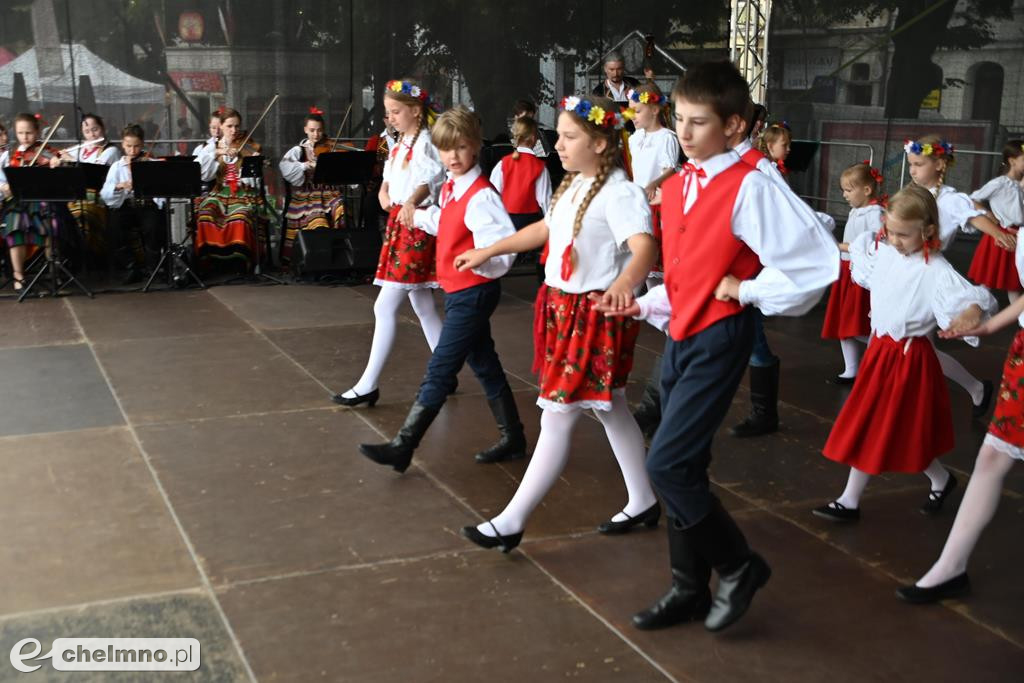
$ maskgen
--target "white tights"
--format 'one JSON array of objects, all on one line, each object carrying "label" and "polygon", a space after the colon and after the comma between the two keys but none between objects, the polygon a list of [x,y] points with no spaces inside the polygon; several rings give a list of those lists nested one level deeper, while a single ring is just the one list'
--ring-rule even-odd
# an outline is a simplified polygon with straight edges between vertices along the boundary
[{"label": "white tights", "polygon": [[[851,467],[846,488],[843,493],[836,501],[848,509],[859,509],[859,502],[862,494],[872,475]],[[922,472],[929,478],[932,491],[942,491],[948,482],[949,472],[936,459]]]},{"label": "white tights", "polygon": [[[518,489],[504,510],[489,523],[483,523],[476,528],[482,533],[493,538],[495,529],[503,536],[515,534],[523,530],[530,515],[558,479],[568,460],[572,434],[582,411],[560,412],[544,409],[541,416],[541,429],[532,457]],[[626,485],[628,500],[623,512],[633,517],[652,506],[656,499],[645,468],[645,451],[642,433],[630,412],[624,395],[618,392],[613,395],[612,411],[594,411],[604,427]],[[623,521],[627,518],[620,512],[613,520]]]},{"label": "white tights", "polygon": [[365,370],[356,384],[342,396],[349,398],[367,394],[378,388],[379,380],[391,351],[394,343],[398,322],[398,312],[401,304],[408,297],[413,310],[418,318],[431,351],[436,347],[441,333],[442,321],[435,308],[431,289],[406,290],[385,286],[380,289],[374,305],[375,325],[370,354]]}]

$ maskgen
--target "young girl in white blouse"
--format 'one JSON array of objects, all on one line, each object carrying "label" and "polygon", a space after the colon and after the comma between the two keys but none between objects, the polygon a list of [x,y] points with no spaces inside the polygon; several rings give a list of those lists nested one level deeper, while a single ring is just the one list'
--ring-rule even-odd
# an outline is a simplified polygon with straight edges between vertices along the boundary
[{"label": "young girl in white blouse", "polygon": [[[998,247],[1013,252],[1017,236],[1000,230],[998,225],[977,208],[969,197],[944,183],[946,173],[955,160],[953,145],[935,135],[927,135],[916,141],[907,141],[904,147],[911,177],[915,184],[929,190],[935,198],[938,208],[938,238],[943,252],[952,244],[959,229],[967,231],[979,230],[992,238]],[[975,418],[983,417],[990,405],[993,388],[992,382],[978,380],[949,354],[936,350],[937,355],[944,375],[968,391],[973,403],[972,413]]]},{"label": "young girl in white blouse", "polygon": [[[853,281],[870,291],[872,339],[851,392],[838,417],[823,450],[826,457],[851,467],[846,488],[839,498],[813,511],[815,515],[838,522],[859,520],[859,500],[871,476],[884,472],[922,472],[929,478],[930,490],[921,513],[938,514],[957,481],[936,459],[955,445],[948,390],[929,335],[937,328],[954,331],[976,328],[986,314],[995,309],[995,300],[986,288],[972,285],[954,270],[941,253],[938,235],[939,215],[934,197],[925,189],[911,184],[890,200],[882,235],[860,234],[848,248]],[[975,347],[979,342],[975,336],[964,340]]]},{"label": "young girl in white blouse", "polygon": [[436,310],[431,290],[438,287],[435,263],[435,237],[414,226],[414,213],[417,207],[428,205],[437,194],[444,179],[444,169],[437,151],[430,139],[430,125],[434,117],[427,91],[411,80],[391,80],[385,85],[384,108],[390,124],[401,135],[390,148],[379,196],[381,208],[389,212],[388,221],[374,283],[381,288],[374,305],[375,325],[369,359],[361,377],[351,389],[332,398],[337,403],[351,407],[366,402],[372,407],[379,398],[378,383],[394,343],[400,306],[407,298],[419,320],[429,347],[433,351],[441,334],[442,322]]},{"label": "young girl in white blouse", "polygon": [[[1019,184],[1024,176],[1024,141],[1016,139],[1007,142],[1002,153],[1005,174],[991,180],[970,196],[977,208],[988,210],[991,217],[998,223],[1000,231],[1017,237],[1019,228],[1024,222],[1024,188]],[[1014,257],[1014,252],[1000,247],[989,234],[984,234],[981,238],[967,276],[977,283],[993,289],[1005,290],[1012,304],[1021,294],[1021,285]]]},{"label": "young girl in white blouse", "polygon": [[[870,328],[870,294],[851,279],[850,256],[845,252],[841,254],[842,260],[839,280],[832,287],[821,335],[823,339],[839,339],[844,362],[844,371],[832,380],[834,384],[852,384],[857,374],[860,360],[860,343],[866,343]],[[842,193],[850,208],[843,234],[843,244],[849,245],[864,233],[875,235],[882,228],[884,212],[879,196],[882,174],[865,162],[848,167],[840,177]]]},{"label": "young girl in white blouse", "polygon": [[635,291],[648,275],[656,255],[647,198],[618,165],[620,131],[625,121],[614,103],[604,98],[567,97],[562,101],[556,148],[568,173],[554,195],[546,218],[487,248],[467,251],[455,260],[460,271],[475,268],[496,256],[549,246],[544,282],[536,300],[534,331],[534,370],[539,372],[541,429],[529,466],[514,497],[499,515],[477,526],[466,526],[462,533],[475,544],[508,552],[519,544],[529,516],[557,480],[568,459],[573,430],[584,410],[592,409],[604,427],[625,481],[629,501],[623,510],[598,528],[604,534],[622,533],[639,524],[654,527],[661,513],[644,466],[645,451],[642,433],[629,411],[624,392],[640,327],[634,319],[605,317],[596,311],[597,302],[623,308],[632,303]]},{"label": "young girl in white blouse", "polygon": [[[656,84],[650,81],[628,92],[629,106],[633,111],[636,130],[629,136],[629,150],[633,182],[642,188],[651,206],[652,232],[661,249],[661,199],[660,188],[663,182],[674,173],[679,163],[680,147],[674,131],[663,126],[662,121],[668,100]],[[659,250],[659,256],[648,280],[648,286],[653,287],[662,282],[664,268]]]}]

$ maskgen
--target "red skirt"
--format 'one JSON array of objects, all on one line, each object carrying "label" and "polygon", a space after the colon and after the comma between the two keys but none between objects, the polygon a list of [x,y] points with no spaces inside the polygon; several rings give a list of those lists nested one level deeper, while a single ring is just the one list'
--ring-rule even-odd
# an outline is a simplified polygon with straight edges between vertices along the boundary
[{"label": "red skirt", "polygon": [[640,329],[639,321],[626,317],[607,317],[595,309],[587,294],[574,294],[543,285],[539,288],[535,304],[534,337],[534,371],[539,374],[540,392],[537,405],[557,410],[572,405],[586,409],[610,410],[613,390],[624,388],[633,364],[634,349]]},{"label": "red skirt", "polygon": [[396,205],[390,210],[374,283],[383,286],[392,286],[404,289],[413,289],[437,287],[435,252],[436,238],[421,229],[399,225],[396,219],[402,205]]},{"label": "red skirt", "polygon": [[650,205],[653,236],[657,243],[658,249],[658,254],[657,259],[652,267],[651,276],[660,277],[664,277],[664,266],[662,250],[661,204]]},{"label": "red skirt", "polygon": [[1016,334],[1009,350],[1004,366],[1002,378],[993,415],[988,432],[1011,445],[1024,448],[1024,329],[1020,329]]},{"label": "red skirt", "polygon": [[[1006,250],[997,246],[994,239],[987,234],[983,234],[977,247],[967,276],[976,283],[994,289],[1009,291],[1021,291],[1022,287],[1019,275],[1015,263],[1015,252]],[[1017,227],[1011,228],[999,227],[1005,232],[1017,235]]]},{"label": "red skirt", "polygon": [[832,286],[821,335],[825,339],[842,339],[869,335],[871,331],[869,318],[870,306],[870,292],[856,284],[852,279],[850,262],[843,260],[841,264],[839,278]]},{"label": "red skirt", "polygon": [[870,474],[886,472],[921,472],[936,458],[954,447],[954,435],[948,389],[932,344],[924,337],[914,337],[896,341],[888,336],[874,336],[867,348],[851,393],[839,414],[823,450],[826,457]]}]

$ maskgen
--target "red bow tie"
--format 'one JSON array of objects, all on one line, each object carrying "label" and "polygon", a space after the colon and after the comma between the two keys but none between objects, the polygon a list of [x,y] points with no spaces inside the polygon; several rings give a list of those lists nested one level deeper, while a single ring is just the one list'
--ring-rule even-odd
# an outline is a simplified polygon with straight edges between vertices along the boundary
[{"label": "red bow tie", "polygon": [[439,201],[439,205],[442,209],[450,202],[453,197],[454,187],[454,183],[453,179],[448,179],[442,186]]},{"label": "red bow tie", "polygon": [[686,201],[690,191],[691,184],[697,182],[696,191],[699,197],[700,185],[698,179],[708,177],[703,168],[699,168],[687,161],[682,167],[682,173],[684,180],[682,197],[684,209],[686,205]]}]

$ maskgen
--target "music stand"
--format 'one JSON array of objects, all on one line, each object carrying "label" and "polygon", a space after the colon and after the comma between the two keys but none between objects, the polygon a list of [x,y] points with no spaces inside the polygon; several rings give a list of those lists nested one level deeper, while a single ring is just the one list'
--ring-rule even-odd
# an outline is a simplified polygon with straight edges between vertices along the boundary
[{"label": "music stand", "polygon": [[[362,207],[368,183],[372,180],[377,159],[376,151],[346,151],[324,153],[317,156],[313,179],[313,183],[330,186],[359,186],[361,190],[359,206]],[[343,198],[346,202],[346,216],[352,215],[353,219],[353,225],[361,225],[362,214],[357,218],[350,209],[352,205],[347,201],[347,197],[343,192]]]},{"label": "music stand", "polygon": [[[20,203],[37,202],[59,203],[86,199],[86,173],[80,168],[54,168],[34,167],[9,167],[4,171],[14,199]],[[19,303],[23,301],[44,274],[50,273],[50,295],[56,297],[68,284],[73,284],[91,299],[94,294],[73,276],[59,256],[59,242],[56,235],[48,235],[50,243],[50,255],[45,265],[22,290],[18,299]],[[58,284],[61,273],[67,278],[63,282]]]},{"label": "music stand", "polygon": [[166,271],[169,288],[173,283],[175,266],[181,267],[182,278],[189,276],[204,290],[206,285],[191,268],[184,258],[185,245],[192,235],[189,229],[180,243],[174,243],[172,232],[170,198],[189,198],[188,206],[192,205],[191,200],[199,195],[201,191],[200,165],[196,162],[178,163],[163,163],[156,161],[132,161],[131,168],[133,198],[141,200],[166,199],[168,205],[165,213],[166,245],[161,251],[161,257],[142,290],[148,292],[157,274],[167,263],[168,258],[172,259],[172,264],[167,264]]},{"label": "music stand", "polygon": [[[262,240],[259,232],[260,228],[259,221],[255,221],[255,242],[257,251],[253,259],[253,270],[251,275],[241,276],[242,279],[252,279],[269,281],[274,284],[286,285],[286,282],[262,271],[264,240],[267,240],[267,254],[269,254],[269,230],[264,234]],[[266,196],[263,171],[264,157],[260,155],[243,156],[239,174],[240,179],[252,178],[257,180],[259,184],[259,193],[264,202],[264,206],[269,206]],[[231,278],[230,282],[240,278]]]}]

